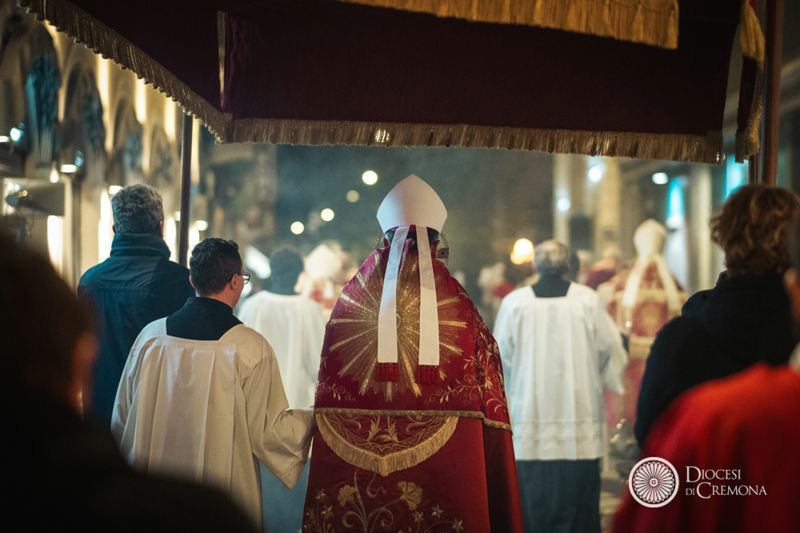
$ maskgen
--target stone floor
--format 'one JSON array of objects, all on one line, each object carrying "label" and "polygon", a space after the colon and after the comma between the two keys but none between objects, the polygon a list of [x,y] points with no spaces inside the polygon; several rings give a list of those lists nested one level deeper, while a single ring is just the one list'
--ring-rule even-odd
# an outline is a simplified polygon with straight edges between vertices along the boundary
[{"label": "stone floor", "polygon": [[600,505],[601,525],[602,533],[607,533],[610,529],[611,520],[620,502],[621,497],[627,489],[626,483],[628,479],[623,479],[620,473],[617,472],[616,464],[613,459],[606,459],[608,462],[604,467],[601,474],[601,490]]}]

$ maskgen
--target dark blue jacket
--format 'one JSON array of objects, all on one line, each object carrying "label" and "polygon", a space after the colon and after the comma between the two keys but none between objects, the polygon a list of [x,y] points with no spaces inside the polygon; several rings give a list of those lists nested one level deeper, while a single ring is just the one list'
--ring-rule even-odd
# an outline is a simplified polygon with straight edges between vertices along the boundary
[{"label": "dark blue jacket", "polygon": [[772,365],[786,364],[795,346],[789,299],[783,288],[782,275],[757,276],[743,275],[735,277],[720,276],[715,288],[695,294],[684,305],[682,315],[667,323],[658,334],[651,348],[638,397],[635,433],[639,446],[643,446],[649,432],[658,418],[678,396],[689,389],[705,382],[733,375],[756,363],[762,362]]},{"label": "dark blue jacket", "polygon": [[92,302],[96,310],[99,324],[100,348],[93,372],[92,413],[102,421],[110,421],[113,405],[122,371],[132,344],[143,327],[152,321],[167,316],[180,308],[188,298],[194,296],[194,291],[190,285],[188,269],[169,260],[169,249],[160,236],[147,234],[115,234],[109,258],[85,272],[80,281],[78,291]]}]

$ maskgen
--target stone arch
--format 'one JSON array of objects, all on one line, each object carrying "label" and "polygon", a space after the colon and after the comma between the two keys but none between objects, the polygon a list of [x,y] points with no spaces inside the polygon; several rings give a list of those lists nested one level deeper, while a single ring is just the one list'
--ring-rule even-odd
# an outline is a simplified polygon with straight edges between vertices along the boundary
[{"label": "stone arch", "polygon": [[120,185],[126,185],[137,182],[142,181],[142,148],[143,128],[137,119],[134,106],[129,99],[124,98],[118,101],[114,117],[111,159],[109,164],[108,179],[109,183]]},{"label": "stone arch", "polygon": [[73,67],[67,79],[64,113],[61,131],[62,148],[59,153],[59,165],[74,164],[78,167],[76,177],[83,178],[94,184],[101,184],[105,181],[106,159],[105,144],[106,132],[103,120],[103,105],[98,91],[94,71],[84,64],[78,63]]},{"label": "stone arch", "polygon": [[155,126],[152,132],[149,165],[149,171],[147,181],[150,185],[160,189],[166,189],[175,183],[178,165],[177,156],[174,144],[171,143],[164,129],[159,126]]},{"label": "stone arch", "polygon": [[33,163],[48,170],[58,146],[57,134],[58,112],[58,92],[61,85],[58,56],[51,36],[47,30],[30,16],[6,2],[0,9],[0,103],[0,134],[7,136],[12,127],[17,127],[22,133],[16,143],[17,147],[33,157]]}]

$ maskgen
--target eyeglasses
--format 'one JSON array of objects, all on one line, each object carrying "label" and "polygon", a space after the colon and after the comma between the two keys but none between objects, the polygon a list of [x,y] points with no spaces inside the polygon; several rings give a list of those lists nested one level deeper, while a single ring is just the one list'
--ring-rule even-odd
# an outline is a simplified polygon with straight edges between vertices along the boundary
[{"label": "eyeglasses", "polygon": [[241,274],[243,280],[243,284],[246,285],[250,282],[251,274],[244,272],[240,273],[240,276]]}]

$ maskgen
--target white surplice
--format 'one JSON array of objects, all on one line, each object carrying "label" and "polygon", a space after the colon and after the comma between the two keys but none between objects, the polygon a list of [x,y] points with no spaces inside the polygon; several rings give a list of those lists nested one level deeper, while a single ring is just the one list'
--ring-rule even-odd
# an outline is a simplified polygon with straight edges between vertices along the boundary
[{"label": "white surplice", "polygon": [[261,291],[243,302],[238,314],[241,321],[264,336],[272,347],[277,358],[284,387],[289,404],[293,408],[309,408],[313,406],[325,328],[321,307],[312,299],[299,295],[286,295]]},{"label": "white surplice", "polygon": [[132,464],[145,470],[169,474],[216,486],[231,495],[257,524],[261,524],[261,489],[257,459],[261,461],[289,488],[297,482],[307,459],[313,425],[311,411],[290,411],[281,382],[276,359],[270,346],[260,334],[243,325],[234,326],[217,341],[198,341],[166,335],[166,317],[146,325],[135,341],[123,372],[114,407],[111,428],[125,458]]},{"label": "white surplice", "polygon": [[620,337],[611,319],[600,304],[597,295],[592,289],[572,282],[565,297],[538,298],[530,286],[518,288],[503,299],[496,319],[494,333],[503,363],[506,390],[509,400],[516,460],[557,460],[594,459],[604,455],[603,429],[605,413],[602,391],[604,387],[617,392],[623,392],[622,375],[627,359]]}]

